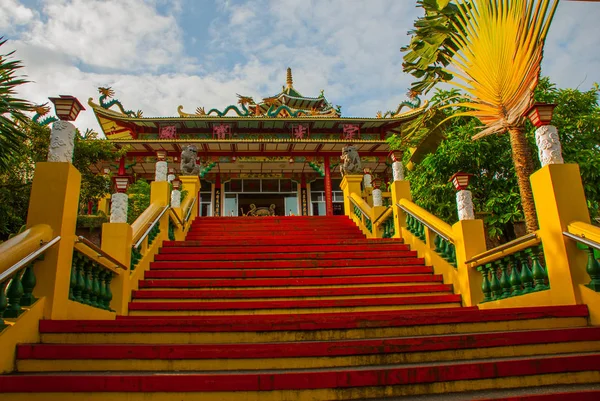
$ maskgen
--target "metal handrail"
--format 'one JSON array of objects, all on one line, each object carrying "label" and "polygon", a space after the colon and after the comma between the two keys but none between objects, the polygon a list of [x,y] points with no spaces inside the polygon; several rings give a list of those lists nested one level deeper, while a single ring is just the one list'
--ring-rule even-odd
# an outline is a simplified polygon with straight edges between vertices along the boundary
[{"label": "metal handrail", "polygon": [[44,244],[40,244],[41,246],[40,248],[32,252],[23,258],[6,270],[0,274],[0,282],[2,282],[6,279],[10,277],[32,261],[36,259],[43,253],[48,249],[57,243],[61,240],[61,236],[57,236]]},{"label": "metal handrail", "polygon": [[111,256],[93,243],[82,236],[77,236],[76,242],[82,243],[89,248],[96,252],[98,257],[102,257],[108,260],[113,263],[119,268],[124,270],[128,270],[126,266]]},{"label": "metal handrail", "polygon": [[188,209],[185,220],[185,223],[189,222],[188,221],[194,206],[196,201],[197,197],[194,197],[191,204]]},{"label": "metal handrail", "polygon": [[174,217],[177,223],[179,223],[179,225],[184,226],[184,223],[175,212],[174,212],[172,208],[171,211],[170,216]]},{"label": "metal handrail", "polygon": [[580,236],[567,232],[563,232],[564,236],[574,240],[583,244],[587,246],[591,247],[595,249],[600,250],[600,243],[593,241],[582,236]]},{"label": "metal handrail", "polygon": [[465,262],[465,264],[473,263],[480,259],[482,259],[495,254],[511,248],[531,240],[537,238],[537,233],[531,233],[526,235],[504,244],[492,249],[488,250],[473,257]]},{"label": "metal handrail", "polygon": [[392,206],[388,206],[386,210],[382,213],[380,215],[373,223],[373,225],[377,225],[377,223],[381,220],[383,216],[387,215],[389,216],[388,212]]},{"label": "metal handrail", "polygon": [[162,211],[156,218],[149,226],[148,228],[133,247],[134,248],[138,248],[143,241],[149,234],[150,232],[153,228],[167,211],[170,209],[170,205],[168,205],[164,207]]},{"label": "metal handrail", "polygon": [[350,196],[348,196],[348,197],[353,204],[359,208],[362,214],[366,217],[370,219],[370,217],[368,215],[356,201]]},{"label": "metal handrail", "polygon": [[437,236],[448,242],[454,243],[454,241],[448,237],[441,233],[441,232],[421,218],[416,215],[407,208],[398,203],[395,205],[404,211],[404,212],[409,214],[414,218],[434,232],[435,232]]}]

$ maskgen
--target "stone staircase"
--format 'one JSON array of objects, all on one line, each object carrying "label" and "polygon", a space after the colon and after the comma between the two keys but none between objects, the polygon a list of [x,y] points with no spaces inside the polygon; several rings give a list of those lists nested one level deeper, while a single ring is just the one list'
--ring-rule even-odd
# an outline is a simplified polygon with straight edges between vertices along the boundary
[{"label": "stone staircase", "polygon": [[40,321],[41,343],[18,345],[15,374],[0,376],[0,392],[14,400],[262,400],[437,399],[585,400],[600,399],[600,327],[589,327],[586,306],[559,306],[485,310],[461,306],[461,297],[398,239],[367,240],[347,216],[324,217],[196,218],[184,242],[165,242],[130,303],[130,314],[111,321]]}]

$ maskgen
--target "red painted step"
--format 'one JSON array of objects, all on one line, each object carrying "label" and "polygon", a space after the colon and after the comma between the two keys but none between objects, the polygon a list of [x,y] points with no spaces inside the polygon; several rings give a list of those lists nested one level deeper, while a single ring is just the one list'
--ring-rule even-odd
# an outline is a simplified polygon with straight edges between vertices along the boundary
[{"label": "red painted step", "polygon": [[[399,275],[377,276],[323,277],[312,277],[306,278],[302,277],[257,279],[249,278],[244,280],[234,279],[217,279],[213,278],[207,279],[185,280],[168,280],[168,278],[179,278],[179,279],[204,277],[204,271],[149,271],[145,273],[146,280],[140,281],[140,288],[192,288],[215,287],[252,287],[285,286],[307,286],[354,285],[376,284],[395,283],[419,283],[436,282],[441,283],[444,278],[440,275]],[[153,279],[165,279],[163,280],[151,280]]]},{"label": "red painted step", "polygon": [[535,394],[516,396],[511,397],[493,398],[479,399],[476,401],[491,401],[495,400],[512,401],[596,401],[600,400],[600,390],[590,390],[588,391],[562,392],[553,394]]},{"label": "red painted step", "polygon": [[417,296],[374,298],[330,299],[284,300],[239,301],[233,302],[227,301],[209,302],[148,302],[138,301],[130,302],[129,307],[129,311],[204,311],[227,310],[250,310],[283,309],[328,308],[360,307],[375,306],[395,306],[418,305],[453,303],[460,303],[461,299],[460,295],[453,295],[435,295]]},{"label": "red painted step", "polygon": [[353,245],[307,245],[299,246],[295,245],[271,246],[266,247],[260,246],[241,246],[237,245],[233,247],[229,245],[214,246],[208,247],[186,246],[163,246],[160,250],[160,255],[173,254],[201,254],[244,253],[251,254],[268,252],[272,253],[295,252],[370,252],[401,251],[410,251],[410,246],[402,244],[391,244],[383,243],[381,244]]},{"label": "red painted step", "polygon": [[162,332],[167,333],[190,332],[245,332],[268,331],[305,331],[389,327],[406,327],[424,325],[451,325],[465,323],[479,323],[505,321],[518,321],[534,319],[581,317],[588,317],[588,307],[584,305],[539,307],[480,310],[475,307],[429,309],[419,310],[374,311],[364,312],[252,315],[186,316],[117,316],[117,320],[40,320],[39,325],[40,333],[93,333]]},{"label": "red painted step", "polygon": [[[358,244],[362,245],[369,244],[403,244],[402,239],[382,239],[370,240],[365,238],[359,239],[333,239],[303,238],[295,239],[289,238],[284,238],[280,239],[274,239],[266,244],[264,241],[257,239],[248,240],[248,239],[241,240],[235,244],[238,246],[260,246],[264,247],[290,245],[295,245],[299,246],[306,245],[351,245]],[[170,241],[163,241],[163,247],[174,246],[206,247],[209,246],[229,246],[230,244],[226,239],[214,240],[207,238],[202,240]]]},{"label": "red painted step", "polygon": [[[366,256],[371,260],[413,258],[417,257],[417,251],[401,251],[381,251],[371,254],[365,254],[365,252],[286,252],[284,253],[266,252],[255,254],[230,253],[221,254],[217,253],[209,254],[193,254],[189,253],[179,254],[157,254],[154,261],[212,261],[273,260],[294,260],[301,259],[305,260],[344,259],[365,259]],[[235,245],[230,247],[235,250]]]},{"label": "red painted step", "polygon": [[433,285],[391,286],[369,287],[314,288],[288,289],[269,289],[247,290],[234,289],[232,290],[189,290],[185,291],[177,290],[160,290],[156,291],[148,290],[138,290],[133,292],[133,299],[202,299],[225,298],[276,298],[299,297],[321,297],[361,295],[405,294],[424,293],[447,292],[452,291],[452,285],[440,284]]},{"label": "red painted step", "polygon": [[324,357],[397,353],[430,352],[454,350],[516,346],[584,341],[600,341],[600,327],[580,328],[545,330],[533,330],[513,332],[501,332],[395,338],[379,338],[375,339],[298,342],[223,344],[176,344],[160,345],[130,344],[126,345],[100,344],[26,344],[17,346],[17,359],[146,359],[166,359],[170,360],[223,358],[232,359],[311,357]]},{"label": "red painted step", "polygon": [[398,259],[375,259],[323,260],[281,260],[273,261],[269,260],[261,261],[184,261],[177,262],[169,261],[157,261],[150,264],[150,269],[212,269],[216,268],[223,269],[281,269],[316,268],[353,267],[365,267],[370,266],[374,267],[391,266],[406,266],[423,265],[425,261],[421,258],[412,258],[407,257]]},{"label": "red painted step", "polygon": [[465,380],[477,380],[545,374],[593,371],[600,370],[600,354],[595,354],[570,356],[518,358],[495,361],[481,361],[462,363],[450,363],[395,367],[395,366],[361,369],[353,368],[341,368],[316,370],[312,369],[299,372],[278,372],[236,373],[234,381],[231,374],[198,374],[190,373],[166,374],[156,373],[123,375],[119,374],[47,374],[41,375],[31,374],[0,376],[0,387],[5,393],[18,392],[94,392],[98,391],[119,392],[176,392],[225,391],[262,391],[285,390],[324,389],[377,386],[408,385]]}]

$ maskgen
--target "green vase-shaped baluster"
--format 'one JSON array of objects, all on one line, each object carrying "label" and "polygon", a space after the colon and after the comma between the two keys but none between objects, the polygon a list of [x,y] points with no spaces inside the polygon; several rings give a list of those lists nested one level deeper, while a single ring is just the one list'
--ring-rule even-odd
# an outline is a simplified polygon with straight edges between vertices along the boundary
[{"label": "green vase-shaped baluster", "polygon": [[86,258],[83,263],[83,273],[84,285],[82,293],[82,303],[89,305],[91,304],[90,299],[92,290],[91,269],[91,265],[90,261]]},{"label": "green vase-shaped baluster", "polygon": [[8,305],[4,313],[4,317],[12,318],[16,318],[23,312],[21,308],[20,301],[22,296],[24,292],[23,287],[21,280],[21,272],[19,272],[14,275],[7,288],[6,292],[6,296],[8,300]]},{"label": "green vase-shaped baluster", "polygon": [[98,276],[100,267],[97,263],[92,263],[91,274],[91,278],[92,288],[90,296],[90,304],[95,307],[99,307],[99,302],[98,296],[100,291],[99,286]]},{"label": "green vase-shaped baluster", "polygon": [[107,310],[113,310],[110,308],[110,304],[113,297],[112,292],[110,286],[112,278],[112,274],[111,272],[107,272],[105,276],[105,288],[106,292],[105,299],[105,306]]},{"label": "green vase-shaped baluster", "polygon": [[502,294],[502,287],[499,280],[498,279],[498,274],[496,262],[492,263],[489,263],[490,269],[490,275],[491,279],[490,282],[490,286],[492,293],[492,299],[495,300],[500,299],[500,298]]},{"label": "green vase-shaped baluster", "polygon": [[33,291],[37,283],[34,271],[34,267],[33,262],[27,266],[21,280],[24,292],[20,302],[21,306],[30,306],[37,300],[33,295]]},{"label": "green vase-shaped baluster", "polygon": [[75,258],[76,253],[74,253],[72,261],[70,280],[69,293],[69,299],[72,300],[76,300],[74,292],[75,292],[75,288],[77,287],[77,275],[76,256]]},{"label": "green vase-shaped baluster", "polygon": [[5,293],[6,289],[6,283],[0,283],[0,328],[4,327],[5,325],[3,318],[4,314],[5,311],[8,305],[8,301]]},{"label": "green vase-shaped baluster", "polygon": [[438,235],[436,235],[434,239],[434,244],[435,248],[434,251],[439,254],[441,253],[441,237]]},{"label": "green vase-shaped baluster", "polygon": [[448,260],[449,256],[449,242],[444,239],[441,239],[441,251],[440,255],[444,260]]},{"label": "green vase-shaped baluster", "polygon": [[539,261],[537,250],[536,248],[530,248],[526,250],[526,251],[531,259],[532,263],[532,272],[534,283],[534,291],[540,291],[545,290],[548,288],[545,283],[546,276],[544,270]]},{"label": "green vase-shaped baluster", "polygon": [[98,307],[102,309],[107,309],[105,305],[106,292],[105,283],[105,274],[109,274],[102,270],[99,270],[98,274],[98,278],[99,290],[97,301]]},{"label": "green vase-shaped baluster", "polygon": [[529,258],[527,253],[523,251],[518,253],[518,257],[521,263],[521,273],[520,277],[523,288],[523,294],[530,293],[534,291],[533,276],[529,266]]},{"label": "green vase-shaped baluster", "polygon": [[482,292],[484,296],[482,303],[487,302],[492,300],[491,293],[491,288],[489,278],[488,279],[489,274],[488,269],[489,271],[489,266],[491,266],[491,264],[489,264],[484,266],[480,266],[476,269],[481,273],[482,277],[482,282],[481,286]]},{"label": "green vase-shaped baluster", "polygon": [[586,284],[587,287],[597,292],[600,292],[600,263],[596,259],[594,254],[594,250],[589,247],[585,249],[588,254],[588,259],[586,267],[586,271],[591,279],[590,283]]},{"label": "green vase-shaped baluster", "polygon": [[520,276],[517,268],[518,266],[518,258],[516,255],[512,255],[511,260],[511,271],[509,280],[511,287],[511,296],[517,296],[522,294]]},{"label": "green vase-shaped baluster", "polygon": [[74,297],[77,302],[83,303],[83,292],[85,288],[85,281],[83,264],[85,259],[77,253],[76,270],[77,280],[77,284],[74,290]]},{"label": "green vase-shaped baluster", "polygon": [[448,242],[448,261],[452,266],[456,267],[456,252],[455,247],[453,243]]},{"label": "green vase-shaped baluster", "polygon": [[501,297],[502,299],[507,298],[511,296],[511,285],[509,280],[508,269],[508,258],[503,258],[497,261],[499,268],[501,272],[500,277],[500,283],[502,290]]}]

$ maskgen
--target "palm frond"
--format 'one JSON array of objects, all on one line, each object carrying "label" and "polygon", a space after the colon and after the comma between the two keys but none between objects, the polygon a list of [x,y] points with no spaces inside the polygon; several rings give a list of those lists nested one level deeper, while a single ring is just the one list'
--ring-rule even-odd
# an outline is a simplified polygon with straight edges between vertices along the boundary
[{"label": "palm frond", "polygon": [[449,83],[461,88],[468,94],[468,100],[459,105],[472,110],[459,114],[476,117],[485,125],[485,129],[476,135],[473,139],[496,133],[503,133],[510,127],[518,126],[522,123],[523,115],[533,102],[533,93],[539,79],[543,48],[548,30],[559,0],[458,0],[457,5],[459,10],[455,20],[456,28],[451,39],[458,50],[450,62],[450,69],[456,79]]}]

